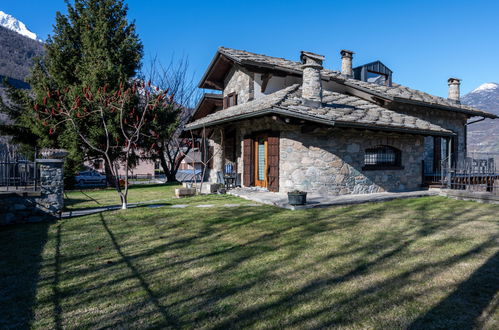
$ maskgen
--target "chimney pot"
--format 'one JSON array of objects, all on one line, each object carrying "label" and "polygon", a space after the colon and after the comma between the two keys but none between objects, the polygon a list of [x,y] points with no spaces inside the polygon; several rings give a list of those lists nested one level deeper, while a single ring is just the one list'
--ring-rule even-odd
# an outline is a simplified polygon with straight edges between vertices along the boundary
[{"label": "chimney pot", "polygon": [[448,94],[448,99],[453,101],[457,103],[460,103],[460,79],[456,78],[449,78],[448,81],[448,87],[449,85]]},{"label": "chimney pot", "polygon": [[347,50],[341,50],[340,52],[342,60],[342,64],[341,71],[342,74],[348,77],[353,77],[352,62],[354,52]]},{"label": "chimney pot", "polygon": [[324,56],[309,52],[301,51],[300,59],[303,64],[302,98],[308,101],[312,101],[314,103],[322,103],[322,84],[321,77],[322,63],[325,58]]}]

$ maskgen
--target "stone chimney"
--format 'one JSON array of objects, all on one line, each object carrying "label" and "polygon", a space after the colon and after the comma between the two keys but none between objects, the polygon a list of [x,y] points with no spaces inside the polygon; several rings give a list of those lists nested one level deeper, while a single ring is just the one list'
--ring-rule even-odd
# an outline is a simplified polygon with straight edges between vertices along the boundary
[{"label": "stone chimney", "polygon": [[460,79],[454,78],[449,78],[448,81],[448,87],[449,85],[448,94],[448,99],[453,101],[457,103],[460,103]]},{"label": "stone chimney", "polygon": [[309,52],[301,51],[300,59],[303,64],[302,98],[308,101],[316,102],[318,103],[322,102],[322,86],[321,77],[322,63],[325,58],[324,56]]},{"label": "stone chimney", "polygon": [[352,62],[354,52],[347,50],[341,50],[340,54],[341,54],[342,61],[341,72],[344,75],[348,77],[353,77]]}]

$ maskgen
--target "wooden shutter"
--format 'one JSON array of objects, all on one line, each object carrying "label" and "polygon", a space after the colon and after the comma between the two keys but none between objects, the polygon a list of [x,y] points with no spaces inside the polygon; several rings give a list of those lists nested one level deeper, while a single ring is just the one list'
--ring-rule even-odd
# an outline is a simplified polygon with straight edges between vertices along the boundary
[{"label": "wooden shutter", "polygon": [[243,144],[243,185],[247,187],[254,185],[253,162],[253,139],[250,137],[245,137]]},{"label": "wooden shutter", "polygon": [[269,191],[278,192],[279,190],[279,132],[272,132],[268,138],[268,187]]},{"label": "wooden shutter", "polygon": [[223,99],[223,109],[226,109],[228,106],[229,100],[228,102],[228,98],[226,95]]}]

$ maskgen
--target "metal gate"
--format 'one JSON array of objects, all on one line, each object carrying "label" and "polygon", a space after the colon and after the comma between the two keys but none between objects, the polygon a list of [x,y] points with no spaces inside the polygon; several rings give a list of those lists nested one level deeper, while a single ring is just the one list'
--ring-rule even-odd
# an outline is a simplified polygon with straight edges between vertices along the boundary
[{"label": "metal gate", "polygon": [[36,191],[40,189],[39,180],[39,170],[34,157],[30,159],[30,157],[18,151],[16,147],[8,144],[0,145],[0,191]]}]

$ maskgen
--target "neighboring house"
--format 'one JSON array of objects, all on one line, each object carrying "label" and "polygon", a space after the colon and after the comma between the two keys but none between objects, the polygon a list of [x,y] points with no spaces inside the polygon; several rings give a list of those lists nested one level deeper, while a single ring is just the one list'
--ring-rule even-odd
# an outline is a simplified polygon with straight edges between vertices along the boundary
[{"label": "neighboring house", "polygon": [[[139,160],[137,165],[134,167],[129,169],[129,176],[136,176],[140,178],[145,177],[155,177],[155,169],[159,168],[158,164],[150,160]],[[84,161],[84,167],[91,168],[101,173],[105,173],[104,163],[104,159],[96,159],[92,160]],[[120,177],[125,176],[125,167],[122,163],[118,169],[118,173]]]},{"label": "neighboring house", "polygon": [[454,164],[466,157],[466,128],[469,117],[498,118],[494,115],[462,104],[459,100],[459,79],[448,79],[449,95],[447,99],[431,95],[394,83],[392,71],[379,61],[352,68],[353,52],[342,50],[342,73],[322,68],[324,56],[302,51],[299,62],[220,47],[199,84],[200,88],[220,90],[224,96],[207,95],[203,98],[186,129],[199,135],[209,137],[214,159],[209,174],[209,181],[216,182],[226,163],[233,163],[244,187],[258,186],[273,191],[288,192],[296,189],[327,194],[349,194],[418,189],[424,182],[424,172],[437,172],[442,164]]},{"label": "neighboring house", "polygon": [[203,164],[203,155],[199,148],[195,148],[190,150],[182,161],[179,167],[179,170],[190,170],[194,169],[198,170],[202,170]]}]

